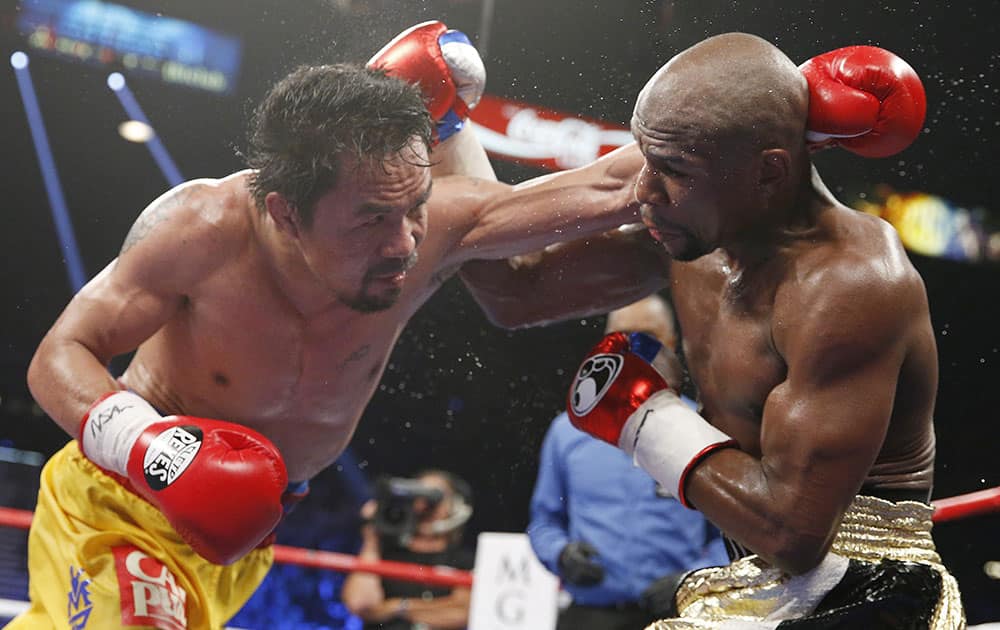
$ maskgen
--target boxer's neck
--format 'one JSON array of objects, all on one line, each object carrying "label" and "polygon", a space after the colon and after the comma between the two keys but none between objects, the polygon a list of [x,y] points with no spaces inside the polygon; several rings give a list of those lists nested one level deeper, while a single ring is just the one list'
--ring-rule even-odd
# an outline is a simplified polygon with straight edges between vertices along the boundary
[{"label": "boxer's neck", "polygon": [[760,267],[765,262],[774,258],[791,247],[806,240],[816,241],[823,238],[823,230],[819,218],[823,212],[837,203],[813,168],[782,205],[763,211],[761,219],[720,248],[727,259],[729,268],[735,273],[746,273]]},{"label": "boxer's neck", "polygon": [[271,273],[278,291],[283,294],[293,309],[305,319],[325,311],[340,303],[336,296],[315,274],[306,261],[300,249],[281,232],[267,213],[253,212],[254,229],[266,263]]}]

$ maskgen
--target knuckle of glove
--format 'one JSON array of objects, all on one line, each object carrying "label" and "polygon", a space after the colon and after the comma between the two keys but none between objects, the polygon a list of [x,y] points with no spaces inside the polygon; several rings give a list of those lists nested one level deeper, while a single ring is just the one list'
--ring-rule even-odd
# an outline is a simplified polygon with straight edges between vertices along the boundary
[{"label": "knuckle of glove", "polygon": [[[287,470],[279,451],[266,437],[246,427],[223,421],[180,416],[174,416],[162,423],[164,430],[150,440],[141,452],[136,452],[130,463],[129,478],[142,482],[137,487],[142,495],[161,510],[180,535],[197,553],[215,564],[229,564],[243,556],[259,544],[277,525],[283,513],[281,498],[287,484]],[[175,428],[199,439],[200,444],[189,442],[180,450],[171,448],[170,431]],[[166,474],[166,470],[179,470],[174,474]]]},{"label": "knuckle of glove", "polygon": [[568,394],[567,409],[572,425],[613,445],[617,445],[622,427],[629,416],[654,392],[669,387],[663,377],[652,364],[663,345],[650,336],[640,333],[613,332],[607,335],[595,347],[578,369]]},{"label": "knuckle of glove", "polygon": [[918,75],[904,60],[887,50],[872,46],[850,46],[825,53],[807,61],[799,67],[809,83],[810,98],[807,140],[814,147],[835,144],[864,157],[886,157],[904,150],[919,136],[926,114],[926,95]]},{"label": "knuckle of glove", "polygon": [[450,71],[442,55],[438,39],[448,28],[440,21],[428,21],[414,26],[402,32],[389,42],[368,61],[367,66],[382,69],[390,75],[419,86],[433,120],[440,120],[452,107],[455,96],[455,87],[450,77]]}]

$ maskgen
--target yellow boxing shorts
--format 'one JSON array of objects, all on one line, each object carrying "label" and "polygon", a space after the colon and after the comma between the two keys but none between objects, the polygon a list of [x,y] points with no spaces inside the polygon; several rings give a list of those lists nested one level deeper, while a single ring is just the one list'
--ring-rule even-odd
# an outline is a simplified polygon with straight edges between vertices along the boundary
[{"label": "yellow boxing shorts", "polygon": [[7,630],[102,630],[116,628],[155,628],[163,630],[218,629],[242,607],[263,580],[274,559],[271,547],[259,548],[229,566],[214,565],[196,554],[181,538],[157,509],[121,485],[84,457],[73,440],[51,458],[43,468],[37,506],[29,536],[28,555],[30,608],[7,625]]}]

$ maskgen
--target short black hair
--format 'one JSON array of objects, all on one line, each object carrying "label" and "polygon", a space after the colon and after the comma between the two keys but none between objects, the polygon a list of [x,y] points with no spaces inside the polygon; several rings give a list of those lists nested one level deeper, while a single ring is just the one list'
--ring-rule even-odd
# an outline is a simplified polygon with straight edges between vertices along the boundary
[{"label": "short black hair", "polygon": [[245,158],[249,167],[257,170],[250,180],[250,190],[259,209],[265,209],[264,199],[269,192],[278,192],[292,204],[307,226],[311,224],[315,201],[338,183],[340,160],[347,155],[380,164],[402,152],[417,137],[429,147],[432,139],[432,123],[419,89],[380,70],[353,64],[301,66],[274,85],[252,115]]}]

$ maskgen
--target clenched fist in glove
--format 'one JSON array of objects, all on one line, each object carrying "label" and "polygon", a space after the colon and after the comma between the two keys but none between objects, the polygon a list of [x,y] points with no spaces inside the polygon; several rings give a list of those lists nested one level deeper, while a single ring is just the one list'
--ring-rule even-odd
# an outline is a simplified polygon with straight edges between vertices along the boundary
[{"label": "clenched fist in glove", "polygon": [[656,366],[661,360],[662,344],[652,337],[642,333],[615,332],[607,335],[588,355],[579,369],[571,386],[568,402],[568,416],[577,428],[624,450],[671,495],[687,505],[684,493],[685,480],[690,471],[709,454],[718,449],[737,445],[730,437],[710,424],[685,404],[666,381]]},{"label": "clenched fist in glove", "polygon": [[851,46],[824,53],[807,61],[799,67],[809,83],[810,98],[806,140],[815,148],[836,145],[866,157],[886,157],[902,151],[914,141],[922,129],[926,111],[926,95],[918,75],[905,61],[889,51],[874,46]]},{"label": "clenched fist in glove", "polygon": [[182,538],[199,554],[214,564],[230,564],[258,545],[276,527],[283,513],[281,499],[287,484],[287,472],[281,455],[267,438],[249,428],[229,422],[184,416],[163,417],[144,399],[132,392],[118,391],[100,398],[91,408],[81,424],[79,440],[83,454],[100,467],[125,478],[132,489],[159,509]]},{"label": "clenched fist in glove", "polygon": [[485,88],[485,69],[478,53],[466,35],[456,30],[450,30],[440,21],[429,21],[412,27],[404,31],[387,44],[368,61],[368,67],[384,69],[388,74],[418,85],[424,95],[430,115],[436,124],[437,141],[441,142],[462,129],[471,110],[478,104]]}]

